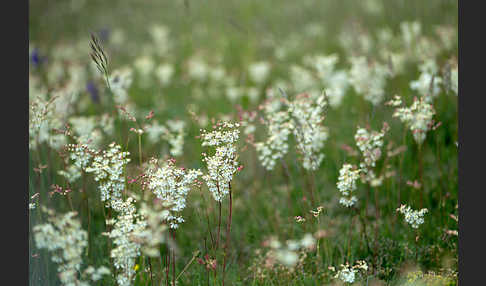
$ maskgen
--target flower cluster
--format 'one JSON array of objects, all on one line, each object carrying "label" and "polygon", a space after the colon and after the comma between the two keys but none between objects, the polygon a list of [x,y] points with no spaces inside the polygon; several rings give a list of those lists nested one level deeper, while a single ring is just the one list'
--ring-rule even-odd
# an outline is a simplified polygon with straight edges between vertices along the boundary
[{"label": "flower cluster", "polygon": [[141,251],[145,254],[151,257],[159,257],[160,244],[167,242],[167,236],[168,226],[164,223],[169,219],[170,213],[161,202],[159,204],[157,200],[152,205],[145,202],[142,202],[139,212],[145,219],[146,224],[144,228],[138,230],[134,235],[135,240],[141,242]]},{"label": "flower cluster", "polygon": [[113,203],[113,208],[120,211],[119,215],[114,219],[107,221],[107,225],[113,224],[113,228],[111,232],[107,234],[112,240],[115,246],[111,251],[111,256],[113,259],[114,266],[120,271],[117,276],[117,281],[120,286],[125,286],[132,285],[132,281],[135,275],[135,271],[134,268],[136,259],[141,253],[141,244],[134,238],[136,234],[144,230],[146,226],[146,222],[140,214],[138,214],[134,205],[135,201],[131,196],[126,201],[118,200]]},{"label": "flower cluster", "polygon": [[351,267],[347,261],[346,264],[342,264],[341,263],[340,268],[337,272],[334,267],[329,267],[330,270],[337,273],[334,276],[335,279],[340,279],[342,282],[351,284],[355,282],[360,271],[364,272],[368,271],[368,266],[366,262],[361,260],[359,260],[352,266]]},{"label": "flower cluster", "polygon": [[387,78],[390,76],[390,71],[386,66],[376,62],[369,64],[365,57],[351,57],[351,68],[349,72],[349,79],[350,83],[354,88],[356,92],[363,95],[364,99],[370,102],[375,106],[381,103],[385,94],[385,87]]},{"label": "flower cluster", "polygon": [[170,82],[174,73],[174,69],[172,65],[165,63],[166,64],[162,64],[157,67],[155,72],[156,76],[159,81],[160,84],[164,85],[168,85]]},{"label": "flower cluster", "polygon": [[427,60],[419,66],[420,72],[421,72],[419,77],[417,80],[410,82],[410,88],[426,98],[430,102],[432,97],[437,96],[440,91],[440,85],[442,82],[442,78],[437,75],[439,70],[435,60]]},{"label": "flower cluster", "polygon": [[181,156],[183,152],[184,141],[185,129],[185,122],[180,120],[167,120],[168,131],[164,134],[163,138],[169,142],[170,148],[169,153],[170,151],[171,156]]},{"label": "flower cluster", "polygon": [[55,104],[59,97],[59,96],[54,95],[47,101],[40,97],[35,98],[29,102],[29,149],[35,150],[38,144],[45,142],[52,148],[57,149],[65,144],[66,140],[64,134],[57,134],[50,132],[53,129],[62,127],[62,122],[59,117],[55,113]]},{"label": "flower cluster", "polygon": [[343,164],[343,165],[339,172],[339,176],[337,186],[338,190],[341,192],[342,196],[340,199],[339,203],[347,207],[351,207],[355,204],[357,200],[356,196],[351,194],[356,190],[357,186],[356,187],[356,182],[360,175],[359,175],[361,170],[355,170],[351,164]]},{"label": "flower cluster", "polygon": [[185,220],[177,214],[186,207],[186,197],[192,183],[194,183],[198,176],[202,175],[201,171],[192,169],[188,170],[184,168],[177,168],[175,165],[175,160],[170,159],[161,167],[157,167],[157,159],[152,159],[146,173],[147,181],[147,186],[155,195],[159,199],[167,206],[170,211],[170,213],[167,218],[167,222],[169,223],[171,228],[177,228],[179,223],[181,223]]},{"label": "flower cluster", "polygon": [[329,105],[332,107],[336,107],[340,105],[349,85],[348,76],[346,70],[336,70],[335,67],[339,59],[338,54],[331,54],[329,55],[322,55],[308,56],[304,57],[304,63],[309,66],[313,68],[316,72],[318,80],[326,90],[327,95],[329,100]]},{"label": "flower cluster", "polygon": [[213,130],[209,132],[201,129],[202,146],[209,146],[217,148],[213,156],[208,156],[203,152],[204,160],[207,165],[208,172],[203,178],[216,201],[221,202],[224,197],[229,193],[230,184],[233,176],[236,172],[238,168],[236,144],[239,138],[239,123],[221,122],[213,126]]},{"label": "flower cluster", "polygon": [[114,207],[118,205],[113,203],[122,199],[122,192],[125,186],[125,178],[123,174],[126,165],[130,162],[130,158],[128,158],[129,152],[121,152],[121,146],[114,143],[111,143],[108,150],[103,150],[101,154],[96,154],[90,166],[89,166],[84,170],[88,173],[94,173],[95,177],[95,181],[99,182],[99,187],[101,194],[101,199],[103,202],[108,201],[108,205],[111,205],[112,208],[117,211],[121,211],[122,210]]},{"label": "flower cluster", "polygon": [[420,210],[415,210],[411,209],[411,207],[406,205],[402,205],[395,211],[402,213],[404,216],[406,222],[410,224],[413,228],[417,229],[420,225],[424,223],[424,216],[428,211],[428,209],[424,208]]},{"label": "flower cluster", "polygon": [[[82,116],[74,117],[74,116],[69,118],[70,126],[74,136],[77,140],[77,142],[82,143],[95,148],[99,146],[103,138],[102,135],[103,126],[99,124],[102,122],[97,118],[93,116],[86,117]],[[104,123],[108,123],[107,121],[103,122]]]},{"label": "flower cluster", "polygon": [[[81,144],[67,144],[66,149],[70,154],[70,158],[73,162],[75,168],[80,172],[80,170],[86,170],[90,164],[93,157],[96,156],[97,152],[96,150],[89,148],[89,146],[85,144],[79,143]],[[68,169],[70,173],[76,173],[76,171]],[[73,175],[76,176],[78,175]]]},{"label": "flower cluster", "polygon": [[328,137],[328,131],[326,127],[321,124],[324,119],[324,111],[327,104],[327,99],[324,93],[315,100],[311,100],[307,94],[300,94],[294,101],[290,103],[289,110],[292,116],[294,123],[293,133],[298,143],[298,148],[303,158],[303,167],[308,170],[317,170],[324,157],[324,154],[319,153]]},{"label": "flower cluster", "polygon": [[[52,253],[51,260],[58,264],[59,277],[63,285],[89,285],[87,282],[81,281],[78,274],[81,270],[82,261],[82,257],[85,248],[88,244],[86,231],[82,229],[81,222],[75,218],[77,212],[69,212],[63,215],[56,215],[54,211],[43,209],[48,215],[48,223],[38,225],[34,227],[34,237],[37,248],[42,249],[46,249]],[[90,266],[87,270],[98,273],[90,279],[96,281],[103,275],[109,274],[109,270],[105,267],[101,267],[97,270]]]},{"label": "flower cluster", "polygon": [[270,72],[270,64],[266,62],[262,61],[263,62],[255,62],[249,65],[248,68],[248,72],[251,79],[253,81],[256,83],[260,84],[264,83],[267,79]]},{"label": "flower cluster", "polygon": [[355,137],[356,144],[363,156],[363,160],[360,164],[361,171],[365,174],[364,180],[369,182],[375,185],[377,184],[381,184],[381,178],[376,178],[372,168],[375,167],[376,163],[380,158],[382,153],[381,149],[383,146],[383,138],[385,134],[389,129],[388,123],[384,123],[381,132],[367,130],[367,129],[358,127]]},{"label": "flower cluster", "polygon": [[287,142],[289,136],[292,132],[293,127],[289,112],[283,108],[284,104],[278,99],[271,99],[259,108],[263,109],[269,136],[265,142],[258,142],[254,145],[259,155],[259,159],[265,169],[272,170],[275,166],[277,161],[284,157],[288,150],[289,146]]},{"label": "flower cluster", "polygon": [[166,140],[169,144],[170,148],[169,152],[171,156],[176,157],[181,156],[183,152],[184,141],[185,131],[185,122],[180,120],[168,120],[165,126],[154,120],[150,125],[146,125],[144,128],[148,135],[148,140],[153,143],[156,143],[160,141],[160,139]]},{"label": "flower cluster", "polygon": [[114,99],[115,103],[120,104],[126,104],[128,100],[128,90],[133,82],[132,70],[128,68],[122,68],[112,72],[109,79],[109,83],[112,93],[113,91]]},{"label": "flower cluster", "polygon": [[361,167],[374,167],[376,162],[381,156],[381,148],[383,145],[383,138],[387,129],[384,128],[381,132],[371,131],[371,132],[364,128],[358,127],[355,137],[356,144],[359,149],[362,153],[365,161],[361,165]]},{"label": "flower cluster", "polygon": [[303,167],[308,170],[316,170],[324,158],[324,154],[319,153],[328,137],[328,129],[322,125],[324,118],[323,114],[327,103],[327,97],[323,93],[314,100],[309,94],[300,94],[292,101],[284,99],[273,98],[269,100],[261,107],[264,111],[269,136],[265,142],[257,142],[255,146],[263,166],[268,170],[272,170],[276,166],[276,161],[282,158],[288,151],[288,138],[290,134],[294,135],[298,144],[297,148],[301,155],[303,160]]},{"label": "flower cluster", "polygon": [[434,122],[432,117],[435,115],[435,111],[432,105],[426,101],[424,97],[417,98],[415,97],[413,102],[410,107],[398,107],[402,104],[401,100],[397,95],[395,98],[387,104],[397,107],[393,115],[393,117],[398,117],[401,121],[407,125],[412,132],[415,140],[420,146],[426,138],[426,132],[432,128]]},{"label": "flower cluster", "polygon": [[264,246],[268,246],[270,250],[267,254],[267,258],[274,260],[276,262],[278,262],[287,267],[294,267],[298,263],[300,250],[313,250],[316,245],[316,240],[312,234],[306,233],[301,239],[295,240],[287,240],[285,244],[282,244],[279,240],[274,237],[272,237],[268,240],[264,242]]}]

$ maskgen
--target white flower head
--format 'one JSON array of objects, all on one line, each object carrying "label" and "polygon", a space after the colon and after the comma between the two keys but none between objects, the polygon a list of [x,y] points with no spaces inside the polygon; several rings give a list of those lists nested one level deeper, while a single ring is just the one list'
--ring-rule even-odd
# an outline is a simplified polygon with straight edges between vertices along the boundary
[{"label": "white flower head", "polygon": [[433,116],[435,115],[435,111],[432,105],[423,97],[417,98],[415,97],[413,102],[410,107],[400,107],[396,108],[393,117],[398,117],[412,132],[415,140],[420,146],[426,138],[426,132],[432,128],[433,122]]},{"label": "white flower head", "polygon": [[198,177],[202,175],[201,171],[192,169],[188,170],[184,168],[179,168],[175,166],[175,160],[171,159],[167,160],[165,164],[161,167],[157,167],[157,160],[152,159],[149,167],[146,172],[147,180],[148,181],[147,186],[155,195],[159,199],[167,206],[169,213],[167,220],[171,228],[177,228],[179,223],[181,223],[185,220],[178,214],[186,207],[186,197],[192,185]]},{"label": "white flower head", "polygon": [[214,125],[212,131],[201,130],[202,146],[214,147],[216,152],[211,156],[206,156],[202,159],[206,163],[208,172],[203,178],[207,185],[215,200],[221,202],[224,196],[229,193],[230,184],[234,175],[238,168],[237,153],[236,144],[239,138],[239,123],[232,123],[224,121]]},{"label": "white flower head", "polygon": [[354,169],[351,164],[343,164],[343,165],[339,172],[339,176],[337,186],[338,190],[341,192],[342,196],[339,202],[343,205],[347,207],[351,207],[357,202],[357,198],[353,194],[357,187],[356,182],[360,176],[360,169]]},{"label": "white flower head", "polygon": [[411,225],[411,227],[417,229],[420,225],[424,223],[424,216],[428,211],[428,209],[424,208],[420,210],[414,210],[409,206],[405,205],[401,205],[400,208],[397,208],[397,212],[403,213],[405,221]]}]

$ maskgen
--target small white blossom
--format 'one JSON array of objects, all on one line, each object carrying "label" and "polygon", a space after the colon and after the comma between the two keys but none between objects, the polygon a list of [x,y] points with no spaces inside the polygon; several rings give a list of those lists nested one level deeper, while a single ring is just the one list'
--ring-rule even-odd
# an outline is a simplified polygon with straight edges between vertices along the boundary
[{"label": "small white blossom", "polygon": [[266,121],[266,125],[268,134],[268,138],[263,142],[256,142],[255,147],[260,161],[264,168],[271,171],[275,166],[277,161],[284,157],[288,150],[289,146],[287,141],[290,134],[292,134],[293,125],[288,111],[284,109],[284,105],[277,99],[269,99],[262,107]]},{"label": "small white blossom", "polygon": [[420,210],[415,210],[411,209],[411,207],[406,205],[402,205],[395,211],[402,213],[404,216],[405,221],[411,225],[411,227],[417,229],[420,225],[424,223],[424,216],[428,211],[428,209],[424,208]]},{"label": "small white blossom", "polygon": [[[360,271],[364,273],[366,273],[368,269],[367,263],[365,261],[359,260],[352,266],[351,267],[347,261],[346,264],[341,264],[339,269],[334,276],[335,279],[339,279],[345,283],[353,284],[358,278]],[[334,267],[329,267],[332,271],[336,271]]]},{"label": "small white blossom", "polygon": [[111,143],[108,150],[101,151],[101,154],[96,154],[93,159],[91,165],[84,169],[88,173],[94,173],[95,179],[99,184],[99,189],[101,193],[101,200],[111,206],[116,211],[122,211],[117,208],[115,202],[121,200],[123,191],[125,187],[125,178],[123,174],[126,165],[130,162],[130,158],[128,158],[129,152],[121,152],[121,146],[114,143]]},{"label": "small white blossom", "polygon": [[322,125],[324,118],[324,111],[327,104],[327,99],[324,93],[314,101],[308,95],[303,94],[296,97],[294,101],[289,104],[289,111],[292,116],[294,129],[293,132],[298,144],[298,148],[303,158],[303,167],[308,170],[317,170],[325,155],[319,152],[324,146],[324,144],[328,137],[328,131],[326,127]]},{"label": "small white blossom", "polygon": [[172,65],[168,64],[162,64],[158,66],[155,72],[156,75],[159,81],[162,85],[166,85],[169,84],[172,77],[174,73],[174,69]]},{"label": "small white blossom", "polygon": [[[82,257],[85,248],[88,244],[88,236],[86,231],[82,229],[81,222],[75,218],[77,212],[69,212],[63,215],[56,215],[54,211],[43,209],[48,215],[48,223],[38,225],[33,228],[36,247],[40,249],[46,249],[51,252],[51,257],[52,261],[58,264],[59,277],[61,281],[62,285],[68,285],[72,286],[84,284],[90,285],[80,279],[78,274],[81,270],[82,261]],[[104,268],[100,268],[100,272],[97,272],[98,276],[109,274]],[[90,272],[93,267],[89,266]]]},{"label": "small white blossom", "polygon": [[206,162],[208,172],[203,178],[216,201],[221,202],[225,195],[229,193],[230,184],[232,180],[233,176],[236,172],[238,167],[236,144],[239,138],[239,123],[222,122],[214,126],[214,130],[209,132],[202,130],[201,138],[203,139],[202,146],[208,146],[215,147],[216,149],[213,156],[205,156],[202,160]]},{"label": "small white blossom", "polygon": [[108,235],[113,241],[115,247],[111,250],[111,254],[115,268],[119,270],[117,276],[117,281],[120,286],[127,286],[131,285],[135,275],[134,267],[137,259],[141,253],[141,243],[132,238],[136,235],[135,234],[140,232],[146,227],[146,223],[142,216],[136,212],[136,209],[134,205],[135,200],[131,197],[124,201],[118,200],[113,203],[113,208],[119,210],[120,212],[116,219],[107,222],[107,224],[114,222],[113,230]]},{"label": "small white blossom", "polygon": [[385,87],[387,78],[391,75],[387,66],[376,62],[370,64],[365,57],[351,57],[351,68],[349,72],[349,79],[350,83],[354,88],[357,93],[362,95],[367,101],[371,102],[375,106],[381,103],[385,95]]},{"label": "small white blossom", "polygon": [[364,161],[360,165],[363,171],[367,172],[370,168],[375,167],[376,161],[380,158],[382,153],[381,149],[383,146],[383,138],[386,132],[389,128],[387,124],[385,124],[380,132],[374,131],[368,131],[367,129],[358,127],[355,137],[356,144],[363,156]]},{"label": "small white blossom", "polygon": [[435,111],[433,107],[430,103],[427,103],[425,99],[422,97],[418,99],[414,98],[413,104],[409,107],[400,107],[395,110],[393,117],[397,117],[413,132],[413,136],[416,142],[420,145],[422,144],[426,137],[426,132],[432,128],[433,122],[433,116],[435,115]]},{"label": "small white blossom", "polygon": [[264,83],[267,79],[270,72],[270,64],[266,62],[262,61],[263,62],[259,62],[251,63],[248,67],[248,72],[251,79],[253,81],[258,84],[260,84]]},{"label": "small white blossom", "polygon": [[430,104],[432,98],[437,96],[440,91],[440,85],[442,82],[442,78],[437,75],[439,70],[434,60],[427,60],[419,66],[421,72],[419,77],[417,80],[410,82],[410,88],[415,91],[422,96],[426,96]]},{"label": "small white blossom", "polygon": [[194,183],[198,176],[202,175],[201,171],[192,169],[188,170],[181,168],[176,168],[174,160],[170,159],[161,167],[156,166],[158,160],[152,159],[150,163],[151,164],[146,173],[148,181],[147,187],[155,194],[155,196],[159,199],[167,206],[170,213],[167,218],[167,220],[171,228],[177,228],[179,223],[181,223],[185,220],[178,214],[186,207],[186,197],[191,185]]},{"label": "small white blossom", "polygon": [[337,186],[338,190],[341,192],[342,196],[339,202],[343,205],[347,207],[351,207],[357,202],[357,198],[351,194],[357,189],[356,182],[359,177],[360,170],[353,170],[352,165],[348,164],[343,164],[343,165],[339,172],[339,176]]},{"label": "small white blossom", "polygon": [[120,69],[114,70],[111,74],[109,78],[110,88],[113,93],[114,97],[114,101],[118,104],[126,104],[128,100],[128,90],[133,82],[132,70],[128,68],[122,68]]},{"label": "small white blossom", "polygon": [[324,118],[324,111],[327,104],[327,99],[324,93],[316,98],[313,98],[307,94],[301,94],[292,101],[285,99],[271,98],[261,107],[264,111],[269,136],[265,142],[257,142],[255,146],[263,166],[268,170],[272,170],[276,164],[276,161],[282,158],[288,151],[288,138],[290,134],[294,135],[298,143],[297,148],[302,157],[303,168],[310,170],[316,170],[324,158],[324,154],[320,153],[328,136],[328,131],[326,127],[322,125]]}]

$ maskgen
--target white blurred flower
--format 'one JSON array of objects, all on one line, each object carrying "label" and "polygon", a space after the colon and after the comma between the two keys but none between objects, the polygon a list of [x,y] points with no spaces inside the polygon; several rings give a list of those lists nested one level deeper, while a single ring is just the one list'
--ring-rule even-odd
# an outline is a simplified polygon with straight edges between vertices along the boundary
[{"label": "white blurred flower", "polygon": [[251,63],[248,67],[248,72],[250,77],[252,81],[258,84],[263,84],[268,78],[268,76],[270,72],[270,65],[268,62],[262,61],[261,62],[257,62]]},{"label": "white blurred flower", "polygon": [[166,85],[170,83],[171,80],[174,73],[174,69],[172,65],[167,63],[166,64],[162,64],[158,66],[155,72],[156,75],[159,81],[162,85]]},{"label": "white blurred flower", "polygon": [[415,96],[413,103],[410,107],[397,107],[392,117],[398,117],[412,132],[415,140],[420,146],[426,138],[426,132],[432,128],[433,122],[433,116],[435,115],[435,111],[432,105],[429,103],[421,96],[418,100]]},{"label": "white blurred flower", "polygon": [[354,88],[357,93],[362,95],[365,99],[375,105],[377,105],[381,103],[385,95],[385,87],[387,78],[391,75],[389,70],[386,66],[376,62],[369,64],[365,57],[351,57],[351,68],[349,72],[350,83]]}]

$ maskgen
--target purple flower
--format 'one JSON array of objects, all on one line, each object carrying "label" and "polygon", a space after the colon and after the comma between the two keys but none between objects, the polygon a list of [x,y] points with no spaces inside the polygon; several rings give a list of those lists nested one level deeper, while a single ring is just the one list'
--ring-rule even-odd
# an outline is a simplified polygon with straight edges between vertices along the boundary
[{"label": "purple flower", "polygon": [[39,54],[39,50],[36,48],[34,48],[30,55],[30,60],[32,64],[36,67],[40,66],[40,65],[47,59]]},{"label": "purple flower", "polygon": [[91,81],[89,81],[86,86],[86,89],[90,95],[91,99],[96,103],[99,103],[99,93],[97,88],[93,82]]}]

